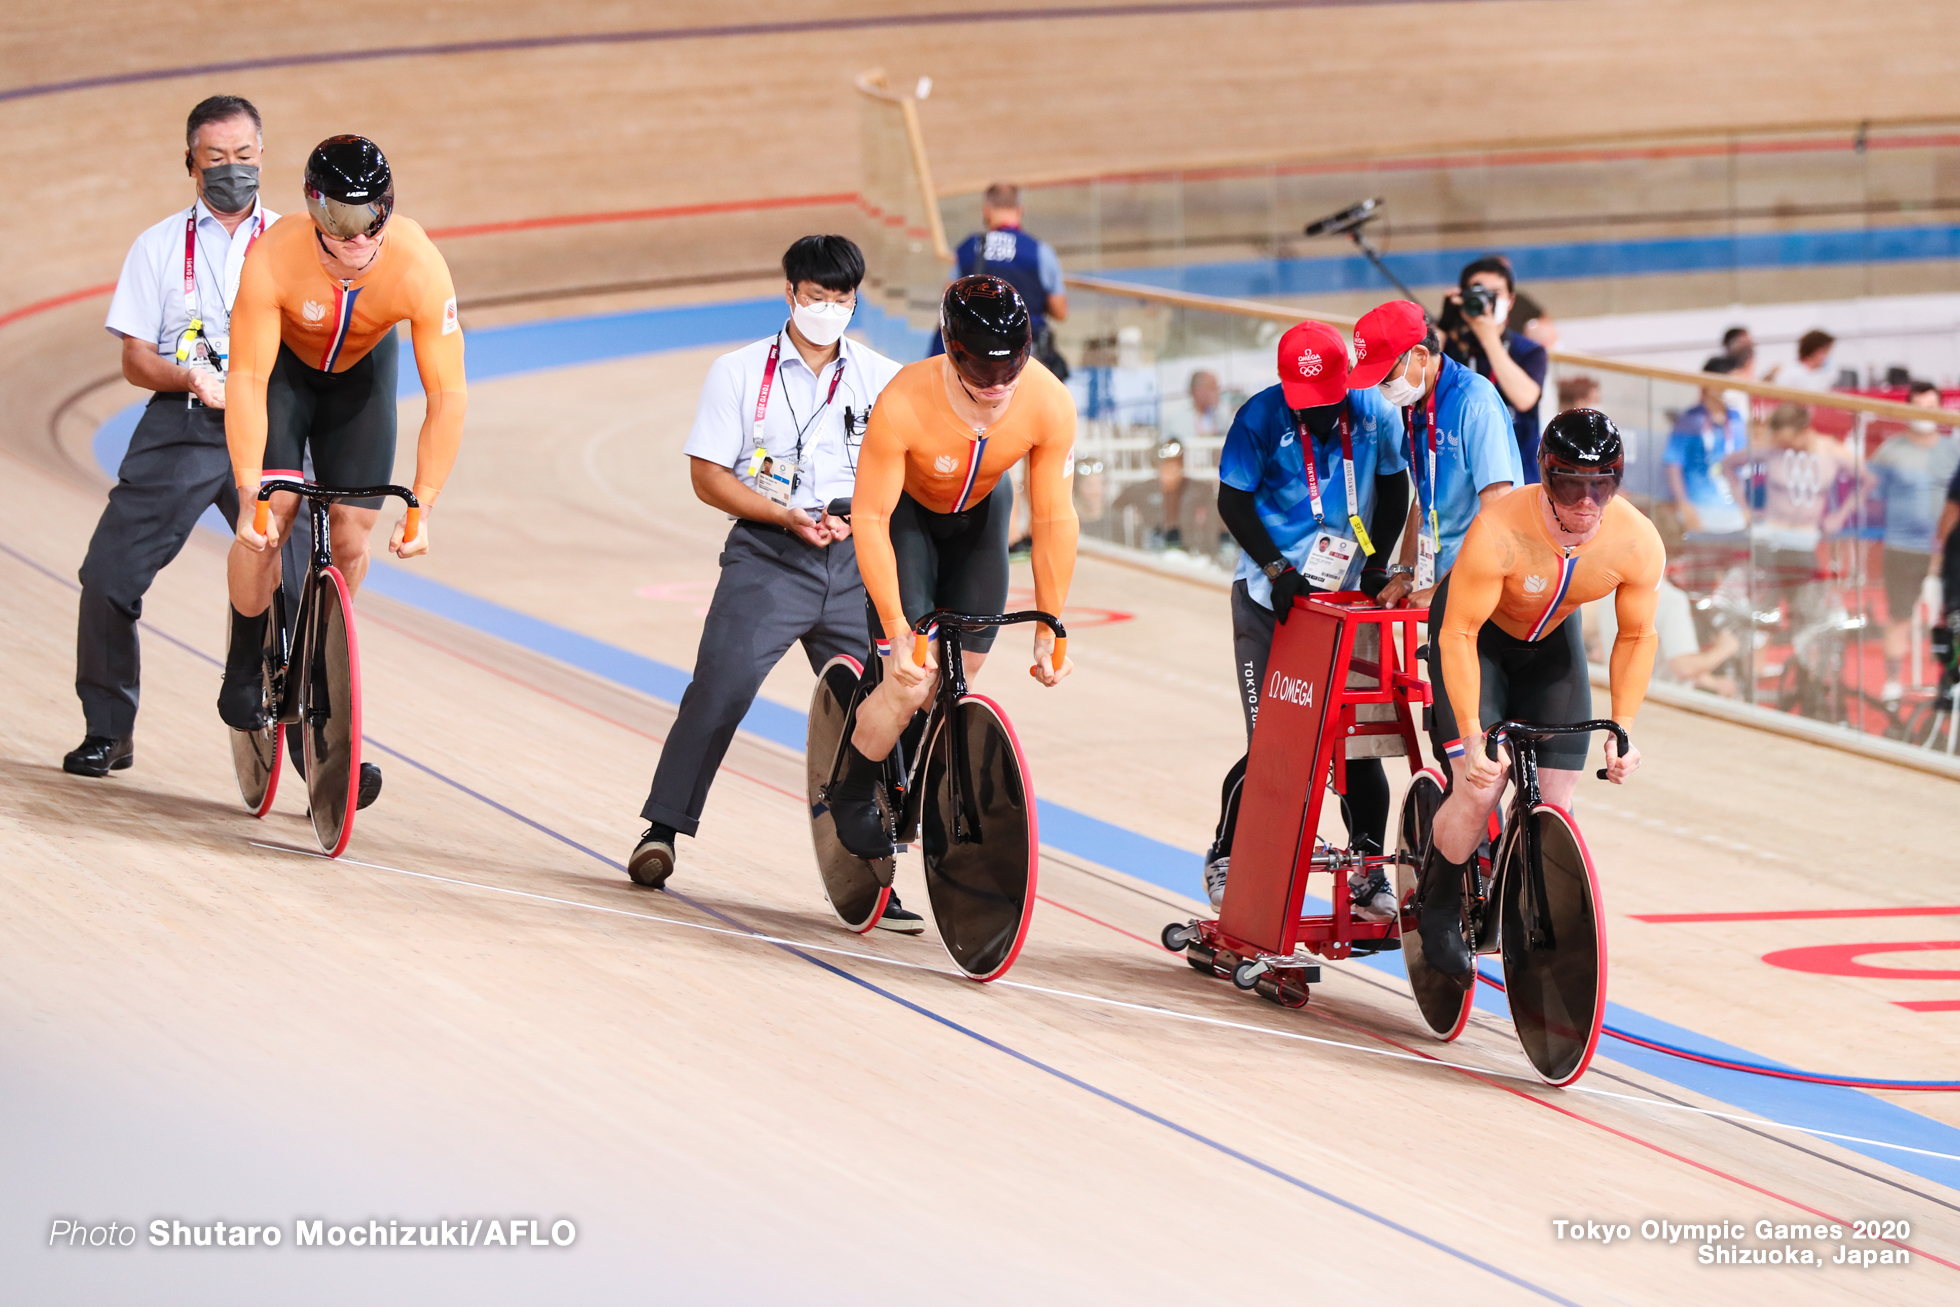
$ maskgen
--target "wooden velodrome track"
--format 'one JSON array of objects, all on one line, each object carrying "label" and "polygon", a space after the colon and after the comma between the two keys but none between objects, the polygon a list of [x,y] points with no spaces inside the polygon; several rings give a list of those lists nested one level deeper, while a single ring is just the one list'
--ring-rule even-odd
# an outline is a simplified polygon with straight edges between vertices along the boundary
[{"label": "wooden velodrome track", "polygon": [[[5,1279],[20,1302],[760,1301],[1151,1301],[1221,1293],[1479,1301],[1951,1301],[1960,1279],[1960,1107],[1949,1095],[1859,1094],[1703,1071],[1608,1041],[1580,1093],[1537,1089],[1502,1018],[1484,1013],[1453,1048],[1429,1042],[1393,969],[1333,966],[1307,1013],[1285,1013],[1198,977],[1150,942],[1163,921],[1188,914],[1219,775],[1241,746],[1220,593],[1085,558],[1073,598],[1079,675],[1055,693],[1008,673],[985,684],[1014,714],[1045,798],[1143,838],[1054,822],[1035,931],[1007,986],[953,980],[935,939],[851,938],[833,927],[810,866],[798,755],[762,734],[740,739],[669,895],[634,890],[618,868],[672,707],[658,669],[690,666],[724,524],[686,492],[679,449],[701,374],[722,340],[589,363],[612,326],[481,336],[473,360],[528,347],[549,364],[474,383],[468,441],[427,557],[360,599],[370,749],[389,779],[339,864],[305,856],[311,838],[293,784],[263,824],[240,811],[212,703],[221,638],[223,540],[201,532],[150,593],[137,768],[94,783],[58,771],[80,728],[72,691],[75,574],[107,484],[89,449],[96,424],[134,401],[101,334],[102,297],[131,234],[183,202],[173,127],[197,96],[237,88],[268,109],[268,192],[289,209],[303,149],[328,130],[370,130],[396,154],[406,211],[437,227],[712,204],[728,212],[457,236],[446,242],[473,324],[744,292],[789,234],[848,216],[844,201],[770,210],[753,200],[850,192],[853,125],[846,75],[871,62],[934,75],[945,172],[1157,162],[1205,152],[1189,96],[1246,121],[1236,154],[1286,146],[1292,124],[1270,97],[1295,61],[1351,51],[1390,26],[1449,38],[1374,71],[1433,87],[1478,61],[1569,80],[1568,128],[1641,125],[1951,109],[1936,51],[1911,35],[1936,9],[1907,5],[1881,41],[1840,5],[1738,5],[1715,20],[1775,42],[1709,101],[1704,78],[1623,106],[1572,69],[1604,41],[1667,73],[1662,34],[1689,6],[1497,4],[1283,9],[936,26],[549,45],[82,86],[3,99],[7,231],[56,229],[13,266],[0,317],[0,666],[0,932]],[[1771,951],[1949,935],[1935,917],[1828,915],[1960,903],[1947,782],[1654,707],[1638,730],[1649,765],[1625,791],[1586,785],[1580,810],[1606,879],[1617,1020],[1810,1068],[1904,1078],[1951,1077],[1960,1060],[1954,1013],[1897,1007],[1952,999],[1953,979],[1817,974],[1764,964]],[[206,43],[223,10],[105,7],[26,14],[5,79],[12,88],[303,53],[727,23],[710,6],[620,6],[535,17],[503,5],[448,6],[434,27],[376,5],[274,20],[225,47]],[[49,1251],[50,1221],[418,1221],[495,1216],[577,1221],[571,1251]],[[1698,1266],[1692,1244],[1561,1242],[1551,1221],[1909,1219],[1913,1264],[1865,1270]],[[1110,105],[1141,81],[1187,99],[1144,138]],[[707,276],[717,284],[552,300],[553,288]],[[1811,911],[1798,920],[1662,924],[1635,913]],[[959,108],[996,112],[1029,150],[955,130]],[[876,14],[870,7],[745,10],[744,23]],[[764,693],[800,710],[810,677],[792,658]],[[1349,114],[1356,130],[1389,90],[1351,72]],[[1490,134],[1529,130],[1530,94],[1494,106]]]}]

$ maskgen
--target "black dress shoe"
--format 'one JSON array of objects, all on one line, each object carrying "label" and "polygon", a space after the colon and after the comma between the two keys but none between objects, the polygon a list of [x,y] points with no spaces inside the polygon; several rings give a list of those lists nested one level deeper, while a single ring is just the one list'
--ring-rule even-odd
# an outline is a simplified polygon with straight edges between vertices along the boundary
[{"label": "black dress shoe", "polygon": [[361,763],[357,810],[365,809],[375,802],[382,790],[382,773],[377,765],[365,761]]},{"label": "black dress shoe", "polygon": [[93,735],[88,735],[80,746],[66,754],[63,761],[63,770],[70,774],[93,777],[105,777],[109,771],[127,769],[133,765],[133,739]]}]

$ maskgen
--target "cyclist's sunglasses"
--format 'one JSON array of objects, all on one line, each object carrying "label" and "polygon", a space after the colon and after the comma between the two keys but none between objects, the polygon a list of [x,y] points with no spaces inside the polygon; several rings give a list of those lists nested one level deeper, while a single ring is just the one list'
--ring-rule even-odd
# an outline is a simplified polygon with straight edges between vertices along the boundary
[{"label": "cyclist's sunglasses", "polygon": [[1589,497],[1602,508],[1617,492],[1622,482],[1622,473],[1618,470],[1607,472],[1579,472],[1548,468],[1543,472],[1543,481],[1547,491],[1554,502],[1564,507],[1574,507]]}]

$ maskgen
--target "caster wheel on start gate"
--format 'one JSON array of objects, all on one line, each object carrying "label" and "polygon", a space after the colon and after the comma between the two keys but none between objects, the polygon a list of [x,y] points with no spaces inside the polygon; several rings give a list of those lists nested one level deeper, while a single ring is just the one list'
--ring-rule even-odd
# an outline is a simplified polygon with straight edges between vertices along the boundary
[{"label": "caster wheel on start gate", "polygon": [[1255,961],[1247,961],[1241,963],[1232,970],[1231,977],[1233,983],[1238,989],[1249,992],[1255,989],[1266,970],[1263,964]]},{"label": "caster wheel on start gate", "polygon": [[1174,922],[1165,927],[1160,936],[1163,947],[1172,952],[1181,952],[1199,936],[1195,922],[1179,923]]}]

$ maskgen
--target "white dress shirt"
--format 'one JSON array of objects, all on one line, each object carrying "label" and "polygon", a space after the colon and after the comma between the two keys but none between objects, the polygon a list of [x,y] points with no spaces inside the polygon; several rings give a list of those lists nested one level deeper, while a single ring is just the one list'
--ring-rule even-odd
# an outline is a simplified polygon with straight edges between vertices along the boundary
[{"label": "white dress shirt", "polygon": [[129,250],[108,313],[106,328],[115,335],[153,341],[160,355],[173,356],[190,321],[184,291],[185,234],[188,219],[195,212],[194,294],[204,333],[220,354],[228,354],[230,309],[236,297],[245,255],[256,235],[279,219],[255,197],[252,210],[230,234],[201,200],[139,234]]},{"label": "white dress shirt", "polygon": [[[780,340],[780,353],[763,425],[761,447],[778,463],[795,460],[802,427],[800,473],[791,506],[817,510],[832,499],[853,495],[858,451],[872,404],[902,365],[863,344],[840,338],[840,357],[813,375],[785,330],[722,356],[711,365],[684,453],[731,469],[744,484],[753,488],[752,455],[757,446],[755,417],[758,397],[771,348]],[[826,403],[838,367],[843,367],[834,396]]]}]

